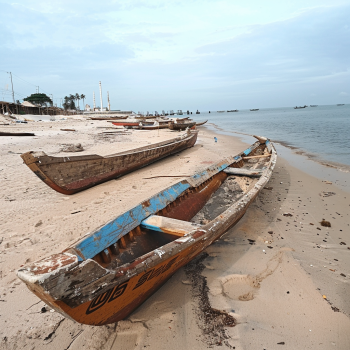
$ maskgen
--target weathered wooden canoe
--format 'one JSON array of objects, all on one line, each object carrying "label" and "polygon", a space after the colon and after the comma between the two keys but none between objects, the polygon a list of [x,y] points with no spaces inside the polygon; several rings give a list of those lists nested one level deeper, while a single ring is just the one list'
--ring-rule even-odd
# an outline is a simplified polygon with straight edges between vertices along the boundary
[{"label": "weathered wooden canoe", "polygon": [[89,119],[94,120],[108,120],[106,121],[111,120],[123,120],[128,118],[128,116],[113,116],[109,117],[105,116],[106,117],[89,117]]},{"label": "weathered wooden canoe", "polygon": [[62,252],[43,259],[22,268],[17,273],[18,277],[25,282],[29,289],[50,306],[65,316],[78,322],[91,325],[102,325],[119,321],[127,316],[153,293],[177,271],[222,235],[242,217],[253,200],[270,179],[277,157],[275,149],[267,139],[260,138],[257,142],[236,156],[230,156],[207,168],[165,189],[85,236]]},{"label": "weathered wooden canoe", "polygon": [[152,163],[158,160],[193,146],[197,139],[197,131],[191,131],[176,138],[123,152],[114,154],[104,157],[97,155],[88,155],[65,157],[54,157],[46,155],[44,152],[28,152],[21,155],[25,163],[37,176],[49,186],[60,193],[67,194],[73,194],[98,184],[123,175]]},{"label": "weathered wooden canoe", "polygon": [[178,122],[176,123],[172,121],[170,121],[168,125],[170,130],[185,130],[187,128],[191,128],[196,125],[196,122],[193,121],[189,122]]},{"label": "weathered wooden canoe", "polygon": [[123,121],[125,120],[121,120],[119,121],[111,121],[113,125],[120,126],[138,126],[140,122],[141,121],[136,120],[132,120],[126,121],[128,120]]}]

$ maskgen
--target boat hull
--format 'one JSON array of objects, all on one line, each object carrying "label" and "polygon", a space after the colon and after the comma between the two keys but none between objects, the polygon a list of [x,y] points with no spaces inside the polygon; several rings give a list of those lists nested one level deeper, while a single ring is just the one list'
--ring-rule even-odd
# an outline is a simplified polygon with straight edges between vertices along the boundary
[{"label": "boat hull", "polygon": [[[225,210],[204,226],[188,222],[198,213],[229,176],[225,170],[243,167],[244,157],[252,154],[263,147],[259,141],[237,156],[227,158],[185,180],[179,182],[162,191],[74,244],[62,253],[35,263],[18,271],[18,275],[36,295],[65,316],[81,323],[92,325],[102,325],[116,322],[125,318],[161,286],[180,268],[186,264],[221,236],[231,227],[239,221],[259,192],[270,179],[277,157],[274,148],[269,144],[270,154],[257,156],[266,160],[261,169],[261,175],[247,191]],[[178,237],[159,247],[133,257],[130,261],[113,268],[113,258],[107,259],[109,255],[120,254],[119,250],[115,253],[115,241],[127,250],[126,241],[130,241],[130,247],[146,245],[148,239],[156,234],[153,228],[162,233],[170,233]],[[155,214],[157,219],[164,220],[157,226],[146,221]],[[172,229],[166,222],[176,223]],[[150,234],[143,242],[142,236]],[[141,233],[140,226],[147,229]],[[179,227],[183,227],[182,232]]]},{"label": "boat hull", "polygon": [[61,157],[51,157],[46,155],[38,156],[31,151],[21,155],[21,156],[27,166],[43,181],[50,187],[58,192],[69,195],[86,189],[109,180],[119,177],[140,168],[148,165],[160,159],[194,146],[197,139],[197,132],[193,132],[183,138],[176,138],[172,140],[114,155],[115,156],[102,157],[97,155],[85,156]]}]

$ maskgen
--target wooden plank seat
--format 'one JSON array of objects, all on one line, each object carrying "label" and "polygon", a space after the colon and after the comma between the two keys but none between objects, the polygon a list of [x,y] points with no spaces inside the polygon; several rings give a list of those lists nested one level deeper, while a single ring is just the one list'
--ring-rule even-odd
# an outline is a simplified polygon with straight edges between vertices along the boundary
[{"label": "wooden plank seat", "polygon": [[186,221],[179,220],[161,216],[151,215],[146,219],[141,222],[141,227],[152,230],[162,232],[181,237],[192,231],[197,229],[201,227],[201,225]]},{"label": "wooden plank seat", "polygon": [[243,176],[254,177],[259,177],[262,175],[263,169],[253,169],[239,168],[235,168],[229,167],[225,169],[224,172],[231,175]]}]

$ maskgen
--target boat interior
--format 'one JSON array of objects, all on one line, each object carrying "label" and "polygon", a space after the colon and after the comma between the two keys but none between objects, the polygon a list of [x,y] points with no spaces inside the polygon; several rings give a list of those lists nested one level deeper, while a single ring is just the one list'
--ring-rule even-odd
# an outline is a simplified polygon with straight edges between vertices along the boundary
[{"label": "boat interior", "polygon": [[116,242],[92,258],[105,268],[114,269],[122,265],[130,263],[139,257],[165,245],[206,224],[217,217],[252,189],[269,163],[271,154],[265,144],[257,143],[256,147],[251,149],[248,155],[242,154],[227,168],[217,173],[197,186],[188,188],[174,201],[169,204],[163,209],[143,220],[141,224],[122,237]]}]

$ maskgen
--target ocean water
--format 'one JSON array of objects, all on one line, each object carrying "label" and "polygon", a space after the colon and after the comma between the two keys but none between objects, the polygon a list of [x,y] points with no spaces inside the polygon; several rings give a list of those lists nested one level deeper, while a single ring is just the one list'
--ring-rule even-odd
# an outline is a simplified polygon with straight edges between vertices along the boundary
[{"label": "ocean water", "polygon": [[295,149],[316,160],[327,164],[339,166],[344,165],[350,169],[350,104],[339,106],[334,105],[328,106],[308,107],[304,109],[294,109],[293,107],[261,109],[257,111],[243,110],[239,110],[239,112],[229,112],[219,113],[215,111],[207,112],[203,112],[199,115],[192,115],[191,117],[196,120],[202,120],[209,119],[208,123],[214,124],[219,131],[226,134],[237,133],[265,136],[275,142],[291,148]]}]

